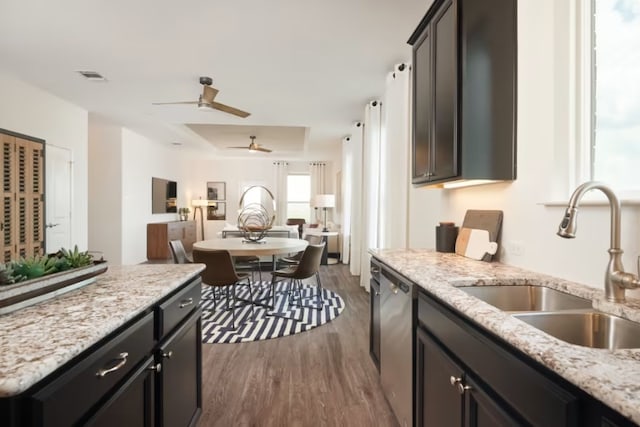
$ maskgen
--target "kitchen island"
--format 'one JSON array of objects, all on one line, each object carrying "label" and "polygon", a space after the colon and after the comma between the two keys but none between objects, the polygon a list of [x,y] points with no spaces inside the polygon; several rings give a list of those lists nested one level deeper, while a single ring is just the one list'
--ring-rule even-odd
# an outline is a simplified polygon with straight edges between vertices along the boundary
[{"label": "kitchen island", "polygon": [[199,415],[201,408],[201,394],[200,293],[199,273],[205,267],[200,264],[182,265],[156,265],[112,266],[92,284],[45,302],[0,317],[0,419],[10,419],[9,425],[62,425],[79,422],[111,423],[113,413],[123,416],[123,408],[136,408],[132,412],[140,421],[139,425],[150,425],[159,417],[171,420],[170,402],[150,397],[159,396],[170,388],[172,377],[190,377],[188,414],[181,414],[180,423],[171,425],[188,425]]},{"label": "kitchen island", "polygon": [[[603,350],[573,345],[548,335],[505,312],[476,298],[457,288],[463,286],[502,285],[524,285],[529,284],[547,287],[592,300],[593,308],[640,323],[640,301],[630,298],[626,304],[616,304],[604,300],[602,290],[494,262],[488,263],[472,260],[452,254],[446,254],[425,250],[402,249],[398,250],[370,250],[372,255],[386,266],[417,285],[423,292],[451,313],[495,337],[503,347],[524,354],[523,359],[531,359],[562,379],[635,423],[640,423],[640,349]],[[586,405],[577,402],[575,411],[583,410]],[[512,382],[518,384],[519,378],[512,378]]]}]

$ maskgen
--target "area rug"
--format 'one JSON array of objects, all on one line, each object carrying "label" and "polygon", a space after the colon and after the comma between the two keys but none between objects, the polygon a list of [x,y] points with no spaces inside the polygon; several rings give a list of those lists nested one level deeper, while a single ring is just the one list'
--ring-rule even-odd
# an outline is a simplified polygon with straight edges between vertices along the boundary
[{"label": "area rug", "polygon": [[[343,310],[345,306],[343,299],[336,293],[330,290],[322,289],[324,301],[324,307],[320,310],[307,307],[299,307],[287,303],[285,288],[287,282],[278,282],[276,286],[275,309],[271,310],[254,304],[254,315],[252,316],[250,304],[236,309],[236,329],[232,328],[232,311],[225,311],[226,301],[224,295],[216,302],[214,310],[213,293],[210,287],[203,286],[202,300],[201,304],[203,308],[202,327],[202,341],[207,344],[248,342],[276,338],[303,332],[322,325],[336,318]],[[301,293],[303,305],[314,305],[317,300],[316,296],[317,290],[316,286],[303,284]],[[253,288],[254,299],[266,298],[268,292],[269,282],[264,281]],[[249,292],[246,286],[237,287],[237,298],[249,299]],[[266,315],[268,313],[277,315]]]}]

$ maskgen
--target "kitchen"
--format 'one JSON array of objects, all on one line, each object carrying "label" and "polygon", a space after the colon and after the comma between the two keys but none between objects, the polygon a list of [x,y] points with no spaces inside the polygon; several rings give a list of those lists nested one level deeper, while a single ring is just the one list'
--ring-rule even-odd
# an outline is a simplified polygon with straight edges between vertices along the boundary
[{"label": "kitchen", "polygon": [[[504,263],[582,283],[601,289],[601,280],[606,262],[605,250],[609,247],[609,209],[607,205],[595,202],[581,211],[581,228],[586,231],[572,241],[561,240],[554,235],[569,195],[577,183],[571,175],[571,147],[567,141],[577,141],[571,115],[572,107],[580,102],[573,99],[576,84],[570,76],[572,70],[570,36],[574,2],[549,1],[518,1],[518,178],[515,182],[452,190],[431,190],[409,187],[407,247],[435,247],[434,225],[443,220],[461,221],[467,209],[499,209],[505,212],[500,259]],[[6,123],[2,128],[37,129],[52,126],[44,120],[38,124],[30,117],[22,117],[18,111],[31,111],[42,117],[48,117],[55,108],[43,108],[41,103],[30,104],[19,92],[35,93],[35,100],[45,96],[30,87],[23,87],[8,78],[2,78],[2,93],[8,96],[0,104]],[[634,266],[638,252],[638,205],[623,203],[622,221],[624,257],[625,266]],[[72,111],[67,119],[61,121],[68,131],[56,132],[56,139],[81,142],[75,131],[77,123],[86,123],[86,112]],[[77,198],[78,217],[83,218],[88,200]],[[80,187],[86,176],[73,182]],[[87,231],[78,230],[77,235],[86,237]],[[86,162],[79,155],[78,162]]]}]

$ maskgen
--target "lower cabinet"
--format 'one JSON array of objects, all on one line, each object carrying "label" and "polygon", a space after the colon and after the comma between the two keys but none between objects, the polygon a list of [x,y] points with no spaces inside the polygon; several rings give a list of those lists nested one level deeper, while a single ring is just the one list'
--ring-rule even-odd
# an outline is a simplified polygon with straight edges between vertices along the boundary
[{"label": "lower cabinet", "polygon": [[378,281],[372,278],[370,282],[370,355],[379,371],[380,369],[380,285]]},{"label": "lower cabinet", "polygon": [[416,415],[417,425],[422,426],[447,426],[510,427],[523,424],[513,417],[477,382],[460,366],[450,358],[442,348],[421,329],[418,329],[416,339],[416,368],[417,374],[416,381],[417,399],[419,411]]},{"label": "lower cabinet", "polygon": [[416,330],[415,370],[416,426],[462,426],[466,427],[485,426],[597,427],[610,426],[636,426],[632,422],[491,333],[458,313],[457,311],[426,292],[420,291],[418,298],[418,324]]},{"label": "lower cabinet", "polygon": [[0,398],[0,425],[10,427],[65,427],[69,426],[188,427],[196,425],[202,410],[202,378],[201,311],[199,307],[201,283],[199,275],[158,302],[155,306],[120,328],[21,395],[8,398]]},{"label": "lower cabinet", "polygon": [[173,333],[159,348],[157,352],[157,362],[162,364],[162,368],[157,377],[158,383],[157,392],[158,412],[160,416],[158,425],[167,427],[178,426],[191,426],[195,425],[200,415],[202,408],[201,365],[201,312],[199,309]]}]

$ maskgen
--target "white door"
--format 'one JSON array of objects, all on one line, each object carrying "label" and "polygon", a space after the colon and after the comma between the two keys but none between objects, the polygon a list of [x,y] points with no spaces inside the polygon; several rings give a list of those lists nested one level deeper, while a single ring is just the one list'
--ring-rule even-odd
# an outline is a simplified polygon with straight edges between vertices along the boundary
[{"label": "white door", "polygon": [[71,194],[72,182],[72,161],[71,150],[47,144],[45,149],[46,167],[46,191],[45,195],[46,223],[46,253],[55,253],[62,247],[71,249],[71,208],[72,198]]}]

